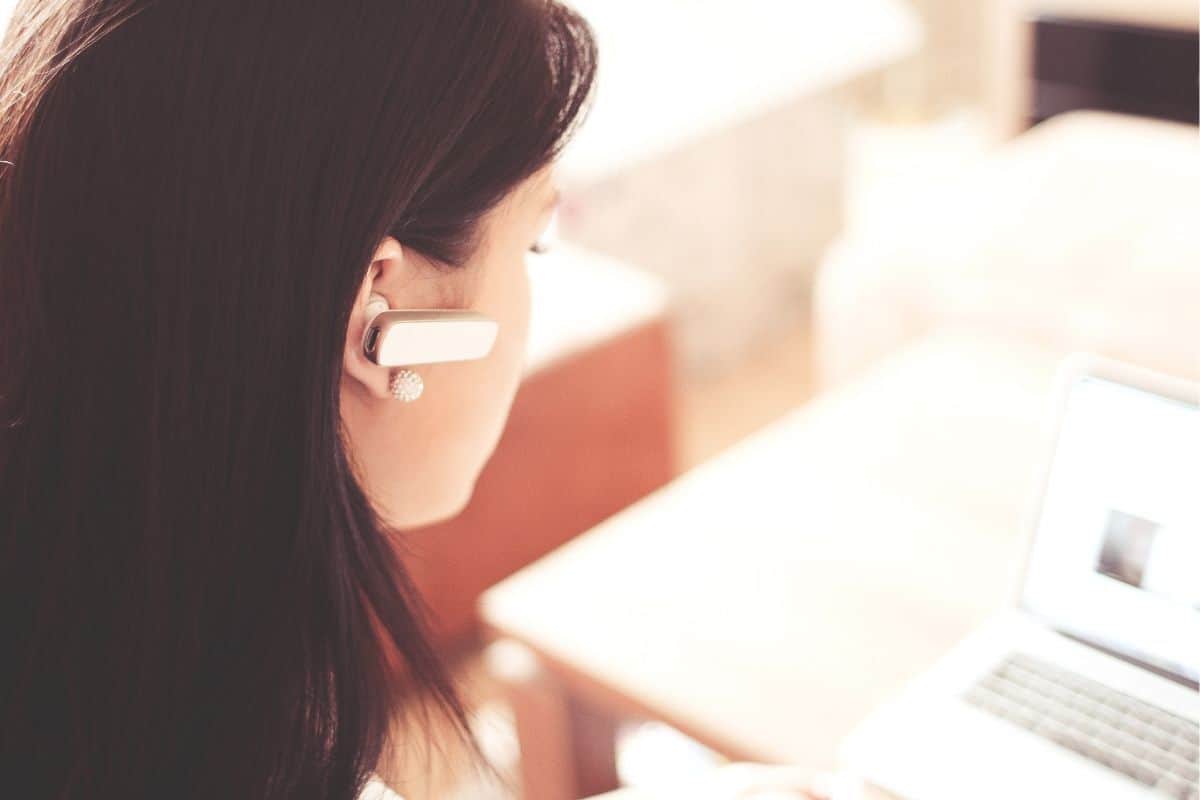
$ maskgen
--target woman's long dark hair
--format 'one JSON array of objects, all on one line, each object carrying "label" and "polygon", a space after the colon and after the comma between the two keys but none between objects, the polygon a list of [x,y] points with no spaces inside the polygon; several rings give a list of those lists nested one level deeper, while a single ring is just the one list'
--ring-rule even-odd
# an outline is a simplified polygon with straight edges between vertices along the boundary
[{"label": "woman's long dark hair", "polygon": [[25,0],[8,28],[0,70],[0,485],[0,783],[13,798],[352,798],[384,752],[399,685],[426,689],[464,726],[464,712],[425,639],[409,581],[357,480],[340,424],[339,398],[345,330],[374,248],[386,234],[452,269],[476,247],[479,219],[519,183],[553,160],[585,112],[596,66],[593,35],[578,15],[548,0]]}]

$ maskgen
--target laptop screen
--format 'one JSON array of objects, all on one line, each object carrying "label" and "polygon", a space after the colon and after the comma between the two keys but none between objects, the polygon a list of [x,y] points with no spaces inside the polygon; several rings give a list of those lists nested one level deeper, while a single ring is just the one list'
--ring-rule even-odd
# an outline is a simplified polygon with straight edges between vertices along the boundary
[{"label": "laptop screen", "polygon": [[1196,405],[1095,376],[1083,376],[1070,389],[1044,495],[1022,594],[1022,606],[1060,630],[1193,682],[1200,678],[1200,412]]}]

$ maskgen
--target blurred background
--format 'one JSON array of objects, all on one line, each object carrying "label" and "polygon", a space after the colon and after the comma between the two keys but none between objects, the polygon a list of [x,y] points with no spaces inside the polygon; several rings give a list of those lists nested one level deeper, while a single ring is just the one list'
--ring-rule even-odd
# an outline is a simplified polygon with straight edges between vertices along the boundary
[{"label": "blurred background", "polygon": [[[450,651],[480,708],[479,729],[508,782],[426,771],[433,797],[577,797],[622,782],[658,786],[727,758],[797,760],[832,767],[838,741],[873,704],[884,699],[1004,600],[1019,568],[1019,538],[1046,427],[1049,376],[1063,354],[1085,349],[1194,379],[1200,374],[1200,140],[1197,138],[1197,5],[1193,0],[576,0],[602,43],[599,91],[588,121],[563,157],[555,252],[530,258],[536,296],[530,370],[504,441],[465,516],[427,533],[422,568]],[[665,541],[626,545],[656,567],[629,568],[627,552],[607,542],[642,529],[641,516],[667,529],[704,524],[637,501],[692,469],[765,469],[743,453],[810,412],[831,440],[810,459],[831,464],[855,454],[846,480],[865,506],[898,487],[964,527],[956,562],[979,564],[978,571],[905,619],[911,630],[858,684],[831,687],[841,663],[862,658],[846,641],[878,642],[880,622],[864,612],[814,610],[853,627],[821,633],[777,620],[754,603],[793,603],[803,619],[810,596],[760,589],[771,553],[736,543],[746,530],[725,529],[730,567],[723,592],[751,597],[726,624],[691,595],[705,570]],[[748,660],[712,668],[686,693],[686,667],[669,657],[736,649],[746,628],[783,642],[800,627],[811,637],[795,646],[825,649],[830,667],[753,702],[780,703],[810,737],[773,738],[769,713],[750,736],[712,730],[750,701],[728,687],[757,679]],[[563,750],[537,740],[557,737],[525,704],[566,703],[575,749],[605,750],[610,735],[618,735],[614,762],[577,757],[563,778]],[[844,589],[848,603],[914,606],[923,588],[902,584]],[[481,633],[474,596],[502,577],[535,564],[490,594]],[[714,620],[699,651],[676,634],[702,617]],[[559,683],[563,696],[524,693],[533,674]],[[607,519],[565,555],[535,560]],[[631,611],[640,602],[669,610],[658,616]],[[958,605],[952,625],[935,608]],[[900,557],[888,566],[899,573],[914,568]],[[737,576],[762,581],[756,596]]]},{"label": "blurred background", "polygon": [[[1086,349],[1186,377],[1200,376],[1200,142],[1197,138],[1197,6],[1194,0],[741,0],[573,0],[601,39],[599,88],[591,114],[559,165],[563,196],[550,253],[530,257],[535,307],[527,371],[506,435],[462,517],[414,534],[409,559],[427,598],[440,643],[475,710],[478,735],[498,774],[483,773],[451,738],[401,754],[391,780],[407,798],[568,797],[622,783],[650,785],[732,758],[802,760],[826,768],[847,728],[1003,599],[1017,549],[987,531],[1016,533],[1039,447],[1050,368],[1066,353]],[[690,706],[671,691],[688,682],[686,668],[665,677],[656,645],[695,619],[671,604],[691,590],[689,553],[649,539],[630,578],[600,539],[618,537],[668,491],[712,491],[686,483],[698,469],[766,469],[751,453],[797,418],[821,429],[805,439],[805,463],[773,462],[771,476],[747,476],[746,486],[770,484],[794,468],[798,520],[804,513],[803,477],[816,457],[853,484],[851,504],[870,507],[895,487],[963,523],[959,564],[997,565],[980,594],[931,600],[901,580],[844,585],[849,610],[808,606],[813,615],[842,614],[840,634],[811,621],[795,644],[835,664],[860,657],[846,641],[878,641],[868,602],[909,608],[905,634],[870,670],[815,673],[758,697],[783,708],[812,735],[784,743],[767,719],[751,733],[711,730],[704,710],[744,702],[728,686],[757,680],[743,660],[706,670]],[[731,584],[712,588],[744,599],[735,619],[708,608],[713,625],[688,641],[730,652],[789,601],[804,618],[802,597],[737,588],[773,557],[738,549],[746,528],[724,527]],[[559,599],[541,599],[566,545],[572,569],[592,557],[597,585],[562,584]],[[562,766],[564,732],[529,726],[538,717],[568,721],[579,759]],[[623,596],[680,613],[682,622],[628,611]],[[599,661],[563,632],[582,628],[606,647]],[[697,522],[662,512],[651,527],[673,533]],[[617,748],[591,775],[583,765],[616,736]],[[669,698],[660,703],[638,678],[639,663]],[[982,438],[955,433],[947,414]],[[933,607],[961,610],[953,620],[930,612]]]},{"label": "blurred background", "polygon": [[[848,0],[836,3],[577,0],[601,40],[600,84],[593,112],[561,162],[557,252],[534,259],[535,311],[531,372],[506,439],[465,518],[434,532],[428,562],[435,607],[458,609],[448,628],[475,631],[473,589],[517,569],[699,464],[742,457],[727,449],[812,401],[853,407],[873,371],[899,369],[890,392],[911,392],[911,414],[902,399],[846,419],[860,430],[886,424],[876,441],[859,449],[863,503],[871,503],[873,483],[919,480],[934,504],[952,492],[968,526],[1018,531],[1038,457],[1049,366],[1071,350],[1091,350],[1191,378],[1200,373],[1200,234],[1200,142],[1197,138],[1197,5],[1190,0]],[[744,737],[713,735],[703,746],[664,722],[666,707],[686,718],[691,706],[664,686],[674,680],[643,639],[656,634],[625,616],[619,594],[671,607],[674,579],[687,558],[646,542],[643,558],[662,560],[653,586],[615,575],[576,591],[611,591],[615,599],[546,610],[536,589],[569,569],[553,559],[497,593],[484,637],[466,635],[462,673],[478,692],[481,729],[512,780],[504,790],[520,795],[520,747],[549,732],[517,733],[507,652],[490,665],[482,641],[516,638],[622,699],[615,766],[624,783],[655,784],[727,757],[783,758],[831,767],[836,742],[870,702],[815,703],[812,685],[776,700],[792,709],[797,726],[825,729],[802,746],[771,746],[764,717],[762,746],[747,753]],[[965,455],[931,433],[937,408],[971,409],[973,400],[949,389],[936,365],[992,375],[979,392],[1007,393],[991,426],[1004,441],[976,457],[1010,464],[1007,473],[993,466],[967,487],[946,464],[970,471]],[[982,530],[962,558],[999,559],[1004,568],[956,628],[913,614],[911,639],[939,641],[851,691],[879,700],[920,669],[1011,588],[1019,546],[995,547]],[[606,660],[630,659],[625,673],[561,631],[594,625],[621,629],[601,649]],[[496,785],[464,779],[458,797],[494,796]],[[596,570],[621,570],[616,549],[591,554]],[[735,647],[739,638],[714,623],[712,650]],[[719,685],[693,688],[712,705],[728,690]],[[893,585],[888,602],[903,604],[915,590]],[[728,671],[727,683],[756,680],[744,666]],[[451,553],[456,534],[470,541],[468,557]],[[828,637],[804,644],[836,649],[840,640]],[[695,604],[679,612],[681,626],[695,619]],[[528,607],[507,601],[528,586]],[[772,624],[744,613],[738,626]],[[616,537],[620,516],[596,535]],[[578,775],[570,793],[585,793],[588,779]],[[606,696],[592,708],[621,708]],[[544,773],[554,756],[535,754]]]}]

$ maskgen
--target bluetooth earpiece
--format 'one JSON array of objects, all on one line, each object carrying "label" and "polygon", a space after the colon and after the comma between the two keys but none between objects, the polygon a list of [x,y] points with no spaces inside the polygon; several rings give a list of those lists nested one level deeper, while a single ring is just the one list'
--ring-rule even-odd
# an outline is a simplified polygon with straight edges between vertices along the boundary
[{"label": "bluetooth earpiece", "polygon": [[[474,311],[433,309],[389,309],[387,299],[372,291],[366,307],[367,324],[364,331],[362,344],[364,355],[372,362],[381,366],[409,367],[421,364],[474,360],[487,356],[493,347],[498,331],[498,322]],[[421,378],[409,369],[401,369],[389,380],[389,387],[396,398],[410,402],[419,396],[423,388]]]},{"label": "bluetooth earpiece", "polygon": [[364,354],[372,362],[382,366],[410,366],[420,364],[472,360],[484,357],[491,351],[498,331],[498,322],[474,311],[433,309],[389,309],[386,299],[373,292],[367,306],[367,322],[363,339]]}]

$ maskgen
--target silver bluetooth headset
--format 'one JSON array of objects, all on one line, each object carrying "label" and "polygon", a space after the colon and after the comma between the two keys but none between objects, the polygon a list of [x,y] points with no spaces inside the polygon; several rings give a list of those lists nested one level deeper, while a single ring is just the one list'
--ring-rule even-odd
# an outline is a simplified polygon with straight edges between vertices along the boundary
[{"label": "silver bluetooth headset", "polygon": [[367,305],[367,319],[362,342],[363,351],[368,360],[381,366],[402,368],[392,378],[389,385],[393,394],[399,399],[411,402],[419,396],[423,387],[421,380],[410,368],[415,365],[480,359],[488,355],[494,344],[498,331],[498,322],[484,315],[474,311],[434,309],[389,309],[387,299],[377,293],[372,293]]}]

